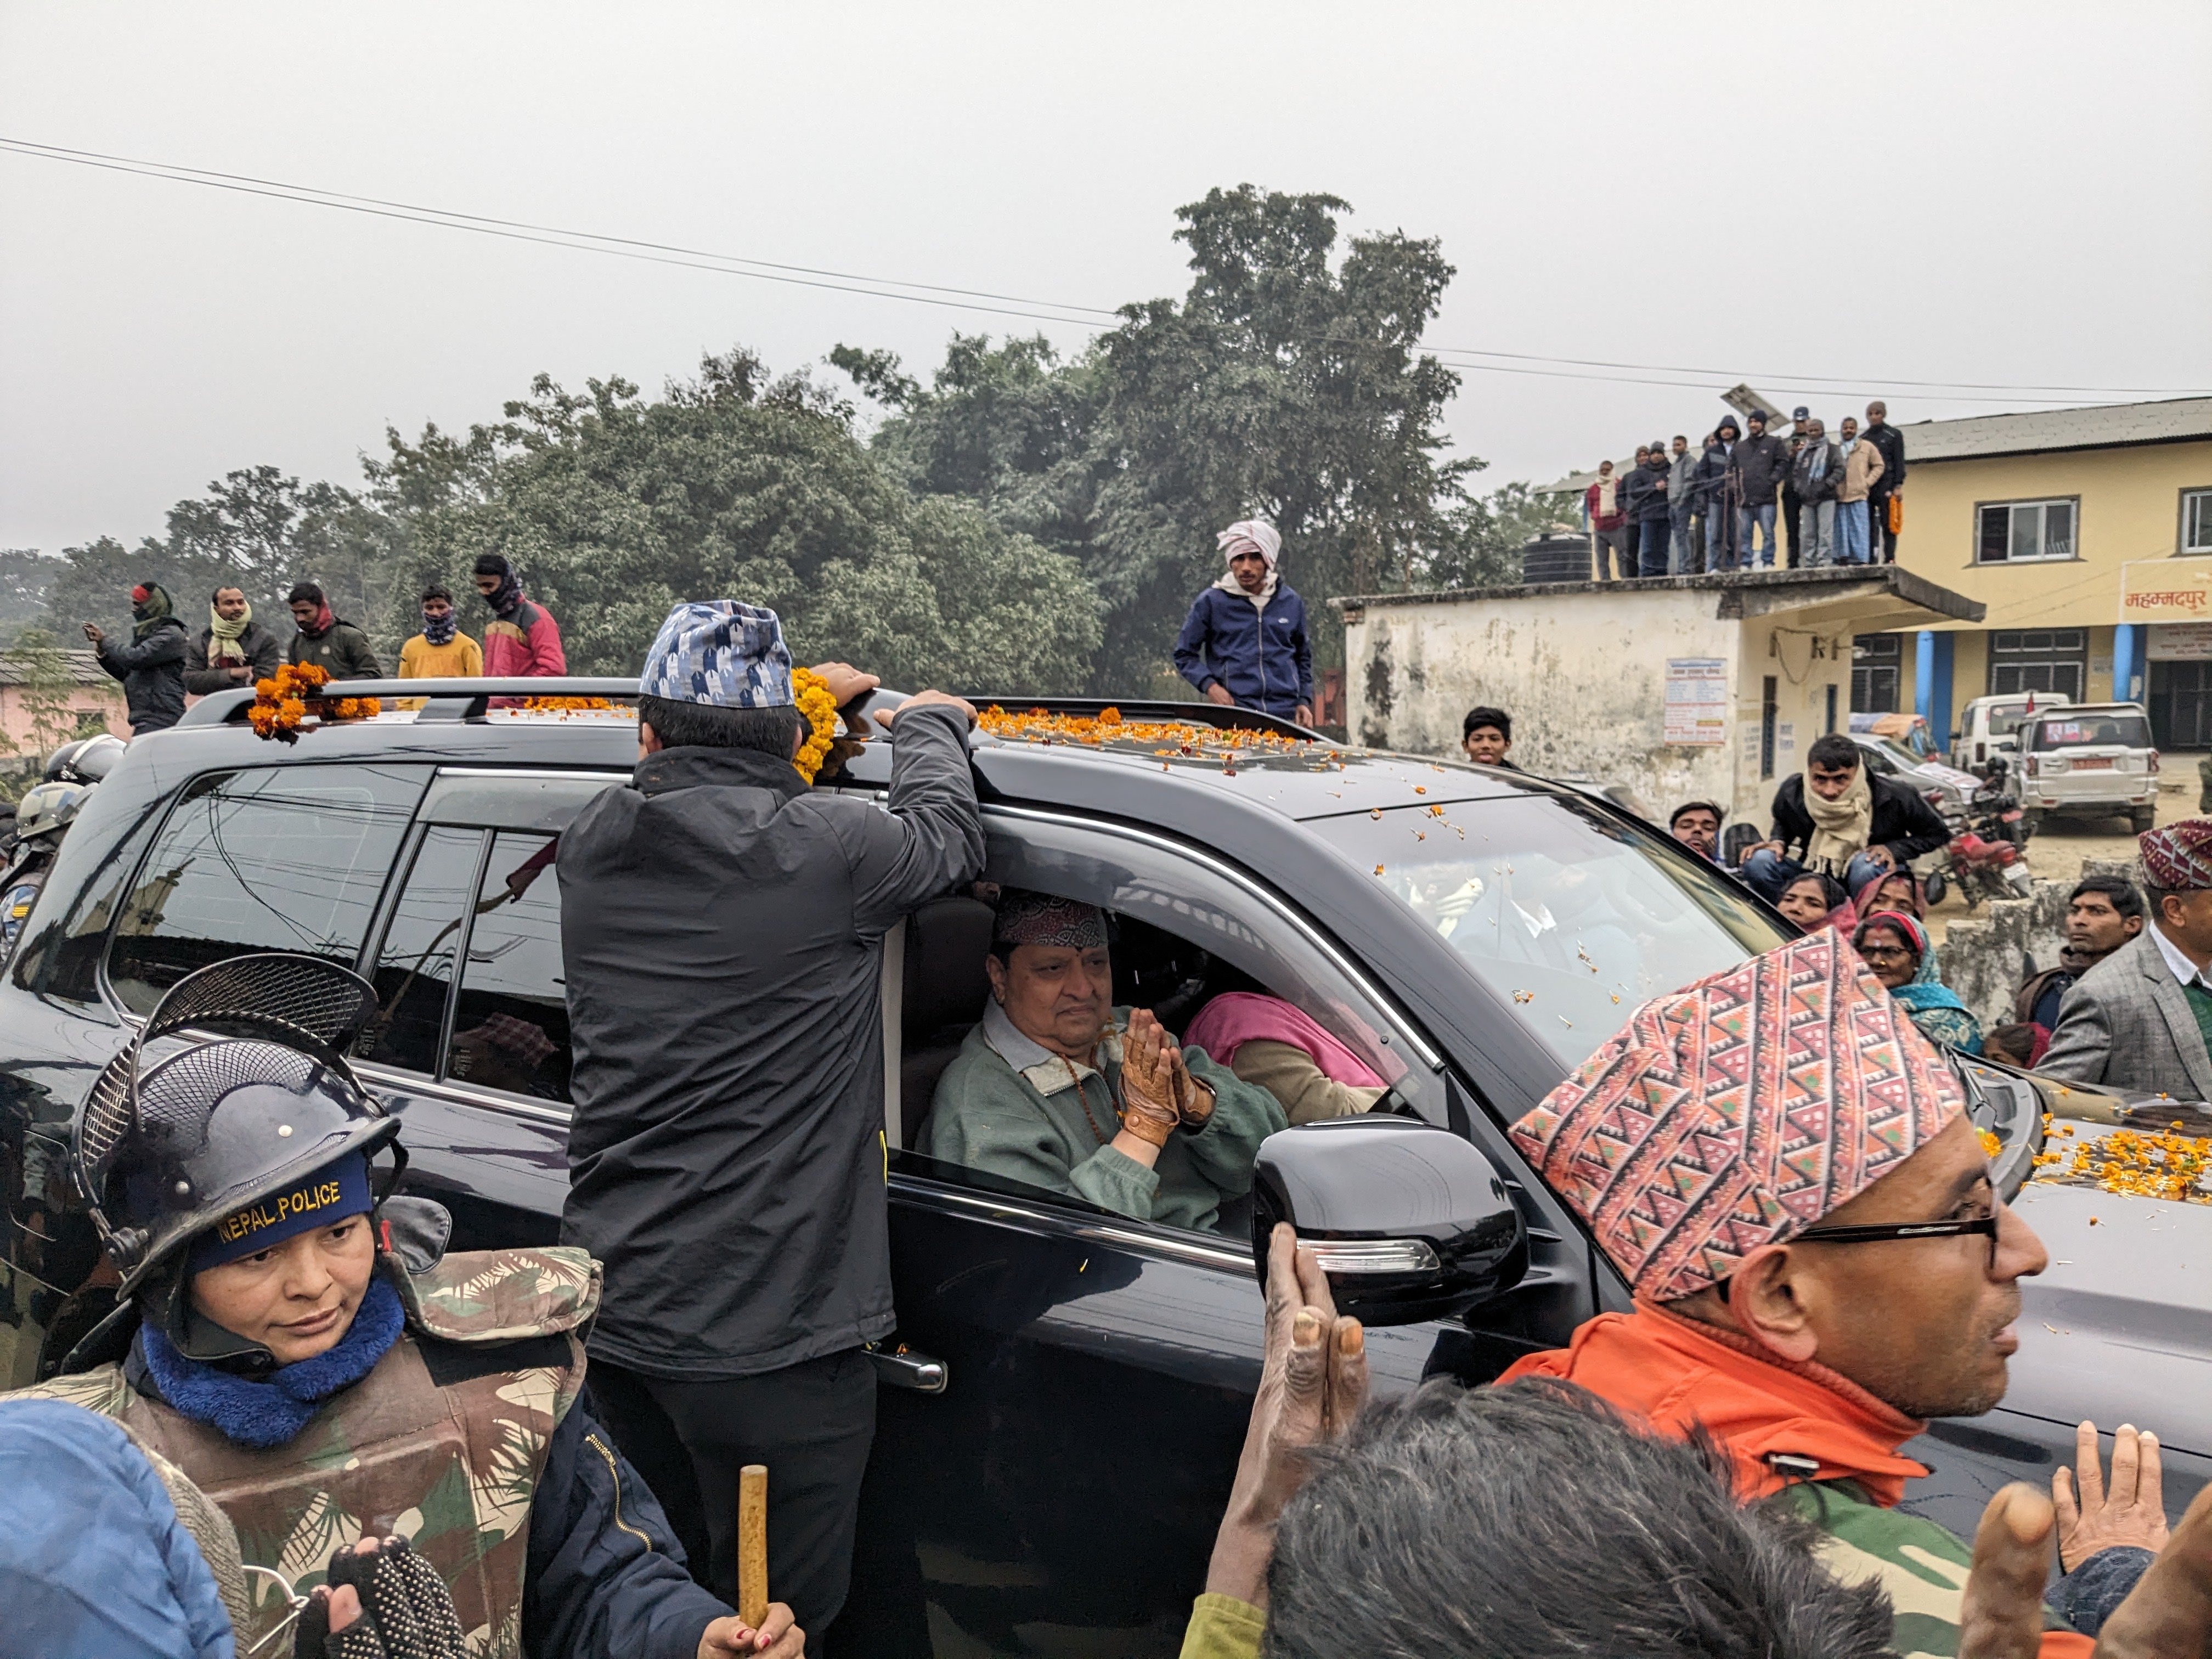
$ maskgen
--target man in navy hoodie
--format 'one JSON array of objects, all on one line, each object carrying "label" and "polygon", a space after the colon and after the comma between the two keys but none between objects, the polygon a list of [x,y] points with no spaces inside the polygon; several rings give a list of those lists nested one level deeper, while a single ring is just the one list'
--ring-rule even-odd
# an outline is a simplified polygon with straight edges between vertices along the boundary
[{"label": "man in navy hoodie", "polygon": [[1235,523],[1217,537],[1229,568],[1219,580],[1196,596],[1177,640],[1173,655],[1179,672],[1213,703],[1254,708],[1310,726],[1313,698],[1311,659],[1304,610],[1299,596],[1279,578],[1280,534],[1273,526],[1258,519]]}]

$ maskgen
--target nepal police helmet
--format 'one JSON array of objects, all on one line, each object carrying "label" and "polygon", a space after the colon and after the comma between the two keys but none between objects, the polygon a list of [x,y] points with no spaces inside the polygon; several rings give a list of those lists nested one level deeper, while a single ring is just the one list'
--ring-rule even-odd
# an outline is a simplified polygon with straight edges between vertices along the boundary
[{"label": "nepal police helmet", "polygon": [[86,785],[71,781],[49,781],[40,784],[27,791],[18,804],[15,815],[15,834],[19,842],[66,828],[76,817],[89,792]]},{"label": "nepal police helmet", "polygon": [[[379,1012],[374,988],[354,972],[319,958],[283,952],[234,957],[185,975],[166,993],[134,1041],[105,1068],[75,1120],[72,1153],[92,1220],[118,1274],[118,1305],[143,1290],[179,1289],[185,1247],[217,1222],[352,1154],[367,1159],[390,1145],[394,1166],[374,1188],[379,1200],[395,1184],[406,1160],[396,1140],[398,1125],[355,1077],[343,1055]],[[149,1048],[186,1031],[214,1037],[149,1060]]]}]

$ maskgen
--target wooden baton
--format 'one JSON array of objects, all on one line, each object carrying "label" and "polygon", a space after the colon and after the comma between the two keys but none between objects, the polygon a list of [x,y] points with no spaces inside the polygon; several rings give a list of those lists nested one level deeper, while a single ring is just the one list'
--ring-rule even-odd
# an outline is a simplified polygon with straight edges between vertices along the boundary
[{"label": "wooden baton", "polygon": [[739,1617],[749,1628],[758,1630],[766,1619],[769,1604],[767,1560],[767,1515],[768,1470],[764,1465],[744,1465],[740,1471],[737,1538]]}]

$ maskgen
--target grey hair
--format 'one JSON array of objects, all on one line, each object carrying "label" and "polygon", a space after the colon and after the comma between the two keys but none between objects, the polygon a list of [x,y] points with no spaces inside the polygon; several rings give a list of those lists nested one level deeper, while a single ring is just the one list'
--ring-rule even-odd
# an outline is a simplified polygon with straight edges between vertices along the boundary
[{"label": "grey hair", "polygon": [[1440,1377],[1401,1403],[1370,1409],[1341,1446],[1313,1454],[1313,1473],[1283,1514],[1269,1583],[1267,1659],[1589,1659],[1593,1654],[1674,1659],[1875,1659],[1892,1648],[1893,1612],[1878,1584],[1843,1585],[1814,1558],[1814,1529],[1774,1506],[1743,1507],[1731,1487],[1727,1455],[1708,1437],[1672,1443],[1633,1428],[1608,1406],[1579,1389],[1544,1378],[1471,1390]]}]

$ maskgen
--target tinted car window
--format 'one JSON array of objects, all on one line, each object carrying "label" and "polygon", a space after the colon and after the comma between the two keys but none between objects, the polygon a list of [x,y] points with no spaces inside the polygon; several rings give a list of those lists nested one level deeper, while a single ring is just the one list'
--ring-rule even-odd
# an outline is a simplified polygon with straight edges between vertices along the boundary
[{"label": "tinted car window", "polygon": [[569,1101],[571,1054],[561,948],[559,884],[552,871],[556,836],[501,830],[495,837],[471,924],[448,1052],[447,1075],[480,1085],[563,1103]]},{"label": "tinted car window", "polygon": [[2078,719],[2042,720],[2027,729],[2028,748],[2033,751],[2046,752],[2068,747],[2098,746],[2152,747],[2152,740],[2146,719],[2138,714],[2089,713]]},{"label": "tinted car window", "polygon": [[1573,798],[1526,796],[1433,807],[1418,805],[1314,821],[1310,827],[1435,928],[1569,1068],[1620,1027],[1638,1004],[1779,945],[1787,935],[1723,874],[1662,839],[1614,821]]},{"label": "tinted car window", "polygon": [[435,1071],[453,964],[462,940],[467,902],[474,892],[484,837],[482,830],[436,827],[426,830],[410,866],[372,974],[380,1006],[377,1021],[364,1036],[358,1051],[365,1058],[428,1074]]},{"label": "tinted car window", "polygon": [[355,966],[382,889],[428,778],[427,768],[337,764],[264,768],[201,777],[185,787],[154,844],[130,903],[122,908],[109,961],[109,981],[127,1006],[147,1013],[169,987],[190,971],[237,955],[264,951],[294,951]]}]

